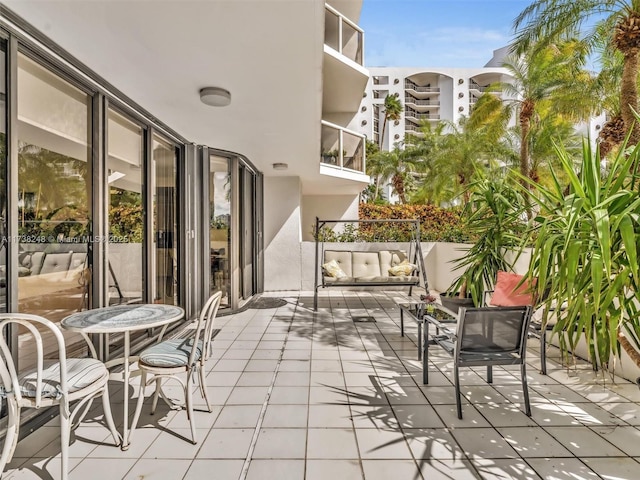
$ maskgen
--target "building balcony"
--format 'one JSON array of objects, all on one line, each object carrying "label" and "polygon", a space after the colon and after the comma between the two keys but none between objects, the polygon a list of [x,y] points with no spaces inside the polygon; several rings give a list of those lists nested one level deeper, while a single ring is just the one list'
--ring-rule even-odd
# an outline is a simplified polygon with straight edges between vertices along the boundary
[{"label": "building balcony", "polygon": [[335,9],[329,5],[325,5],[325,44],[342,55],[362,66],[364,54],[364,32],[360,27]]},{"label": "building balcony", "polygon": [[432,99],[419,99],[414,97],[410,95],[405,95],[405,105],[413,105],[418,107],[425,106],[429,106],[440,107],[440,101]]},{"label": "building balcony", "polygon": [[337,169],[350,171],[365,174],[365,136],[360,134],[323,120],[322,125],[321,143],[322,147],[320,159],[321,164],[325,166],[330,166]]},{"label": "building balcony", "polygon": [[440,93],[440,87],[424,86],[419,86],[414,82],[410,80],[406,79],[405,82],[405,90],[414,92],[419,93]]},{"label": "building balcony", "polygon": [[[427,120],[432,121],[436,120],[440,120],[440,114],[429,113],[405,112],[405,120],[412,121],[418,123],[421,121]],[[408,123],[407,126],[411,126]]]},{"label": "building balcony", "polygon": [[469,87],[469,91],[481,93],[485,92],[488,88],[488,86],[482,86],[473,81],[470,81]]},{"label": "building balcony", "polygon": [[337,113],[344,114],[354,114],[358,111],[369,77],[369,71],[363,67],[363,46],[364,38],[363,31],[354,23],[332,7],[326,4],[325,13],[325,37],[323,63],[323,94],[322,113],[324,118],[329,114]]}]

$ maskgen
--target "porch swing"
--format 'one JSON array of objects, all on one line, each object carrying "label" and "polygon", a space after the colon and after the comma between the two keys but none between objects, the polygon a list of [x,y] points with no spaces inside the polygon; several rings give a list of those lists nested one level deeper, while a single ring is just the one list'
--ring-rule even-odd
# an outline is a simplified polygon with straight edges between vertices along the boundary
[{"label": "porch swing", "polygon": [[[414,286],[419,286],[421,278],[428,293],[428,284],[420,241],[420,224],[418,220],[406,219],[391,219],[323,220],[316,217],[315,234],[316,243],[315,248],[314,309],[317,312],[318,294],[319,288],[341,287],[385,287],[408,286],[410,296]],[[325,250],[325,240],[322,232],[325,227],[336,224],[371,225],[375,235],[380,233],[380,228],[375,228],[375,224],[397,224],[406,226],[410,240],[396,243],[409,243],[408,250],[394,249],[385,249],[375,250],[364,248],[360,250]],[[375,242],[357,242],[361,245],[369,245],[379,243]],[[380,242],[386,242],[387,238],[382,238]]]}]

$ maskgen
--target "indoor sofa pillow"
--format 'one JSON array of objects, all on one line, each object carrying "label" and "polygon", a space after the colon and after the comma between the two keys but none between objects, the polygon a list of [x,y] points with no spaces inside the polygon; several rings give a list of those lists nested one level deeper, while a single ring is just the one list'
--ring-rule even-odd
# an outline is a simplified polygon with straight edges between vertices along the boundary
[{"label": "indoor sofa pillow", "polygon": [[498,271],[494,292],[489,305],[506,307],[511,306],[525,306],[533,304],[533,292],[528,282],[526,281],[520,285],[519,284],[524,277],[521,275],[510,272]]},{"label": "indoor sofa pillow", "polygon": [[347,277],[346,273],[342,270],[335,259],[322,265],[322,267],[328,276],[339,279]]}]

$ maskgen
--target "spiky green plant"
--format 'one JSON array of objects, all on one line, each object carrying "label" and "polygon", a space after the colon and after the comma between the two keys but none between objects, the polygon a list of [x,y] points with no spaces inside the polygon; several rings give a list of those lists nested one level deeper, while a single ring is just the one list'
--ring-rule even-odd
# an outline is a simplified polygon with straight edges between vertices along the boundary
[{"label": "spiky green plant", "polygon": [[512,264],[506,258],[505,254],[509,251],[521,251],[525,220],[525,202],[518,188],[507,178],[490,178],[477,171],[477,180],[470,185],[470,198],[463,213],[465,232],[478,239],[464,255],[454,261],[455,268],[464,270],[448,290],[449,293],[460,292],[460,296],[464,297],[470,293],[475,305],[480,306],[484,291],[493,287],[499,270],[506,271],[512,270]]},{"label": "spiky green plant", "polygon": [[574,352],[580,338],[586,339],[592,361],[608,366],[612,352],[620,353],[620,337],[624,347],[638,364],[637,350],[640,345],[640,324],[638,296],[640,292],[640,273],[638,269],[638,242],[640,238],[640,197],[638,193],[638,177],[633,175],[640,160],[640,147],[618,153],[604,169],[601,165],[599,152],[591,149],[589,142],[584,140],[582,157],[577,173],[571,157],[562,146],[556,147],[563,173],[569,181],[568,189],[558,179],[558,175],[552,171],[553,186],[547,188],[537,184],[539,212],[536,221],[537,238],[532,254],[528,275],[530,279],[537,277],[537,292],[540,297],[545,296],[546,310],[553,305],[566,305],[566,309],[559,317],[553,332],[564,332],[559,336],[562,353]]}]

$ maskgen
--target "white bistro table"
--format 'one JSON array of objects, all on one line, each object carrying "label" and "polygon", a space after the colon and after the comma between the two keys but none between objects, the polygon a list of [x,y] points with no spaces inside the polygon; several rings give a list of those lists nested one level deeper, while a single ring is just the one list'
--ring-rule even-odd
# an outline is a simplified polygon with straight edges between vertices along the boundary
[{"label": "white bistro table", "polygon": [[[131,371],[131,363],[137,361],[137,357],[130,357],[130,332],[165,326],[184,317],[185,312],[181,307],[158,304],[132,304],[106,307],[78,312],[64,318],[61,322],[61,327],[69,331],[77,332],[85,336],[89,334],[103,334],[124,333],[124,348],[123,357],[106,362],[107,367],[123,364],[124,400],[124,417],[121,449],[127,450],[130,443],[130,433],[128,421],[128,388]],[[93,345],[89,340],[89,344],[95,356]]]}]

